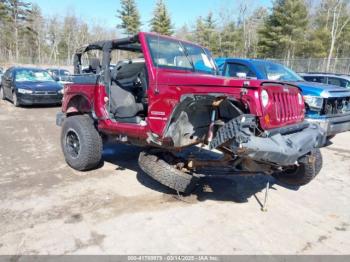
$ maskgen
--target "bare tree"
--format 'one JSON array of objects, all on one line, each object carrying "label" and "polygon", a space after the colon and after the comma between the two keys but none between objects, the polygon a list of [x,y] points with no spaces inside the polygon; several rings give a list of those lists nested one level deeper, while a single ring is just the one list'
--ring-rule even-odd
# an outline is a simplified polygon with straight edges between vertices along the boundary
[{"label": "bare tree", "polygon": [[61,39],[60,33],[60,29],[58,17],[54,17],[48,20],[48,38],[50,47],[50,51],[49,60],[51,64],[52,62],[52,57],[54,63],[57,63],[57,57],[59,53],[58,50],[58,46]]},{"label": "bare tree", "polygon": [[326,71],[329,71],[331,62],[333,55],[336,43],[346,25],[348,24],[350,20],[350,16],[346,16],[345,20],[342,15],[342,11],[346,8],[346,3],[342,0],[336,0],[331,8],[331,9],[327,10],[327,14],[330,14],[331,22],[330,32],[331,40],[328,55],[326,67]]}]

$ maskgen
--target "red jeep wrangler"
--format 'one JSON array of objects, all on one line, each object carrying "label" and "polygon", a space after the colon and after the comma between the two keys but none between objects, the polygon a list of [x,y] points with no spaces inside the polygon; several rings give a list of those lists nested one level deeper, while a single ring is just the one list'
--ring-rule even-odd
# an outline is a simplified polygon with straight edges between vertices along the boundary
[{"label": "red jeep wrangler", "polygon": [[[262,173],[273,176],[286,183],[294,185],[305,185],[317,175],[322,165],[322,158],[318,147],[324,144],[324,134],[318,126],[304,122],[304,102],[299,89],[295,86],[269,81],[227,79],[218,75],[216,66],[208,50],[192,43],[150,33],[140,33],[133,37],[117,40],[96,42],[78,50],[74,58],[75,75],[72,79],[72,84],[65,85],[62,112],[57,115],[57,125],[62,126],[61,141],[62,149],[67,162],[72,168],[82,171],[96,168],[101,161],[104,141],[109,140],[145,147],[139,158],[139,165],[147,174],[159,182],[179,192],[189,192],[199,178],[209,173],[223,172],[230,174],[248,175]],[[102,57],[102,67],[98,59],[91,59],[89,68],[82,69],[82,57],[86,52],[100,50]],[[210,150],[215,157],[204,159],[188,152],[188,148],[198,149],[200,145],[205,150]],[[129,59],[120,60],[115,66],[111,66],[111,59],[128,51]]]}]

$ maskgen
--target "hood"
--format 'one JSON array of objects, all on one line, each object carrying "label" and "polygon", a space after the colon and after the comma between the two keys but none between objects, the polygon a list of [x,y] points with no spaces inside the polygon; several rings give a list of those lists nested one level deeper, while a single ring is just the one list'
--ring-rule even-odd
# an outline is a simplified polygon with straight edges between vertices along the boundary
[{"label": "hood", "polygon": [[252,80],[233,78],[229,78],[218,75],[212,75],[208,74],[196,73],[191,72],[187,73],[168,72],[165,74],[159,74],[158,81],[159,84],[169,84],[179,86],[191,86],[216,87],[243,87],[245,82],[249,81],[249,88],[256,88],[260,87],[263,81],[259,80]]},{"label": "hood", "polygon": [[295,85],[302,89],[304,95],[318,96],[326,98],[331,97],[350,97],[350,90],[342,87],[313,82],[301,81],[303,82],[291,82]]},{"label": "hood", "polygon": [[27,82],[16,82],[16,88],[22,88],[31,90],[36,91],[58,91],[62,89],[62,87],[59,83],[50,81],[48,82],[33,82],[29,81]]}]

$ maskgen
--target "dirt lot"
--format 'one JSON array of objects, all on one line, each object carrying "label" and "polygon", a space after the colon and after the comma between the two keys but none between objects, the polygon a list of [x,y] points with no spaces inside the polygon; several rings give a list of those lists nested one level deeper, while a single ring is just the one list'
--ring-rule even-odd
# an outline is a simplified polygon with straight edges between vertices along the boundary
[{"label": "dirt lot", "polygon": [[[15,108],[8,102],[0,101],[0,254],[276,254],[350,254],[350,133],[337,136],[330,147],[323,149],[324,167],[317,179],[308,186],[298,189],[288,189],[275,183],[274,179],[261,176],[252,178],[207,179],[192,196],[180,199],[169,191],[151,180],[137,167],[138,148],[120,145],[105,148],[105,162],[101,169],[86,173],[75,172],[64,163],[59,144],[59,129],[55,125],[55,115],[59,108]],[[270,191],[269,212],[261,213],[259,201],[263,201],[263,189],[268,178],[273,185]]]}]

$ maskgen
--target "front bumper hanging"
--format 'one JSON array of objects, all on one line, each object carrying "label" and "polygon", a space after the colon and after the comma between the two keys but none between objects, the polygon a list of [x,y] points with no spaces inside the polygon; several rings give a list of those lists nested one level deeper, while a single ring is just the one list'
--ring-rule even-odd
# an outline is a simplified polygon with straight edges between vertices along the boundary
[{"label": "front bumper hanging", "polygon": [[326,136],[324,130],[317,125],[313,124],[308,124],[302,123],[290,128],[281,128],[279,133],[276,129],[272,132],[265,132],[263,136],[257,136],[253,133],[257,126],[255,116],[251,115],[243,115],[231,120],[218,130],[214,139],[210,144],[211,149],[217,148],[224,145],[229,146],[234,153],[240,157],[248,157],[255,160],[283,166],[288,166],[293,165],[301,158],[309,153],[315,148],[321,147],[325,144]]},{"label": "front bumper hanging", "polygon": [[318,119],[308,118],[307,119],[308,122],[317,124],[322,128],[325,130],[327,137],[335,135],[339,133],[346,132],[350,130],[350,114],[347,114],[343,116],[330,117],[322,119]]}]

